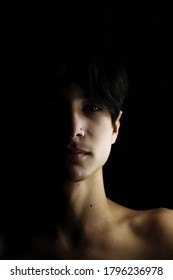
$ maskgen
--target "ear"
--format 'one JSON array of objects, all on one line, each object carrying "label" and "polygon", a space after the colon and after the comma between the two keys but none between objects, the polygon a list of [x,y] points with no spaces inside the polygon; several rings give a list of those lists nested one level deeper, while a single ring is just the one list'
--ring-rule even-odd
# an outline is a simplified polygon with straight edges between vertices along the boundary
[{"label": "ear", "polygon": [[117,138],[119,131],[120,123],[120,119],[122,115],[122,113],[124,112],[120,111],[118,116],[114,124],[113,129],[112,140],[112,144],[114,144]]}]

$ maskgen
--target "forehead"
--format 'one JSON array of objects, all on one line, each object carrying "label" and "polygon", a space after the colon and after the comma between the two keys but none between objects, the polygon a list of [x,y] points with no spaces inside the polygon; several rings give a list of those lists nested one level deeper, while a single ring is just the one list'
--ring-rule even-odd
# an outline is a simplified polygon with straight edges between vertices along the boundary
[{"label": "forehead", "polygon": [[58,97],[59,97],[64,100],[72,101],[74,99],[89,99],[90,97],[90,95],[88,91],[84,89],[83,89],[78,85],[73,82],[68,85],[69,86],[64,87],[58,95]]}]

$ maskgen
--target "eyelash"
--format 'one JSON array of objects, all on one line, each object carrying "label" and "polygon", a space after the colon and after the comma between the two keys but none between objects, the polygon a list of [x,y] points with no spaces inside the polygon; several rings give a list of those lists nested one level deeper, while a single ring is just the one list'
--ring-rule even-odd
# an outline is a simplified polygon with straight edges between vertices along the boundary
[{"label": "eyelash", "polygon": [[[98,106],[93,104],[87,104],[89,105],[85,105],[84,110],[84,111],[91,112],[96,112],[102,110],[101,107]],[[97,110],[93,109],[96,108],[97,108]]]}]

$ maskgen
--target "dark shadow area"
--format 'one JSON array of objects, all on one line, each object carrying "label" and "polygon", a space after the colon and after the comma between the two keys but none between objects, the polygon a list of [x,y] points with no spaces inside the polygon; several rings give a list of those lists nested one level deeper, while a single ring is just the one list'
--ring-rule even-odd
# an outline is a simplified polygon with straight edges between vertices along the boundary
[{"label": "dark shadow area", "polygon": [[77,6],[82,12],[78,14],[71,2],[65,4],[61,1],[60,6],[51,3],[39,6],[29,7],[23,3],[20,7],[11,2],[6,9],[7,18],[4,15],[4,26],[2,34],[3,43],[1,55],[2,78],[1,99],[1,169],[0,180],[1,200],[0,209],[2,214],[1,219],[1,227],[9,226],[6,218],[10,218],[10,227],[16,227],[16,224],[23,224],[25,212],[27,218],[25,223],[35,223],[34,226],[39,228],[43,222],[39,220],[39,212],[44,210],[44,215],[40,215],[48,221],[50,218],[49,214],[54,200],[49,191],[51,187],[55,188],[53,176],[56,166],[48,165],[47,169],[43,163],[46,159],[44,154],[34,154],[32,148],[35,143],[39,146],[39,133],[40,117],[37,113],[38,100],[37,96],[32,94],[37,90],[30,88],[28,76],[29,54],[32,43],[32,31],[38,29],[56,29],[61,32],[66,31],[75,32],[79,31],[92,33],[100,39],[111,43],[119,53],[126,68],[129,80],[129,91],[127,100],[124,107],[119,137],[112,149],[112,154],[104,169],[105,177],[105,184],[107,195],[116,202],[128,207],[136,209],[146,209],[158,207],[167,207],[173,209],[173,193],[172,188],[173,184],[172,145],[172,121],[173,117],[172,104],[172,43],[170,35],[172,31],[170,23],[172,14],[165,1],[159,1],[157,8],[137,1],[131,6],[125,1],[114,6],[104,6],[99,1],[99,11],[88,2],[83,6],[82,2]]}]

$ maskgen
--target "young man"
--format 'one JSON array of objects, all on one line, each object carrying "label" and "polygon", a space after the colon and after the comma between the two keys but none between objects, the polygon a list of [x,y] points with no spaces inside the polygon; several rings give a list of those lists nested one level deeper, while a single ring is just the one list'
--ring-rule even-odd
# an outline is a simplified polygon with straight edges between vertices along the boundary
[{"label": "young man", "polygon": [[[38,63],[40,76],[35,79],[36,83],[35,88],[39,89],[40,84],[43,84],[40,98],[45,100],[40,106],[39,113],[34,119],[37,123],[33,142],[34,148],[30,162],[28,159],[27,169],[32,170],[33,155],[37,161],[36,168],[37,180],[30,180],[30,184],[27,190],[32,193],[27,205],[28,212],[27,227],[14,235],[11,231],[12,239],[17,239],[16,248],[9,246],[8,239],[4,237],[4,244],[8,243],[2,251],[2,258],[11,259],[125,259],[173,259],[173,211],[163,208],[141,211],[126,208],[107,198],[105,192],[103,173],[103,167],[109,157],[112,145],[116,142],[119,131],[122,113],[122,108],[127,92],[127,80],[125,70],[119,66],[118,61],[106,46],[101,46],[97,43],[80,39],[70,38],[63,47],[57,46],[58,57],[56,61],[49,58],[45,63],[45,57],[43,52]],[[53,73],[46,73],[48,69],[54,69]],[[49,179],[41,181],[40,177]],[[37,230],[37,222],[41,225]],[[45,83],[44,77],[49,76]],[[28,141],[31,145],[32,137]],[[33,223],[34,215],[37,217]],[[42,67],[39,66],[42,60]]]}]

